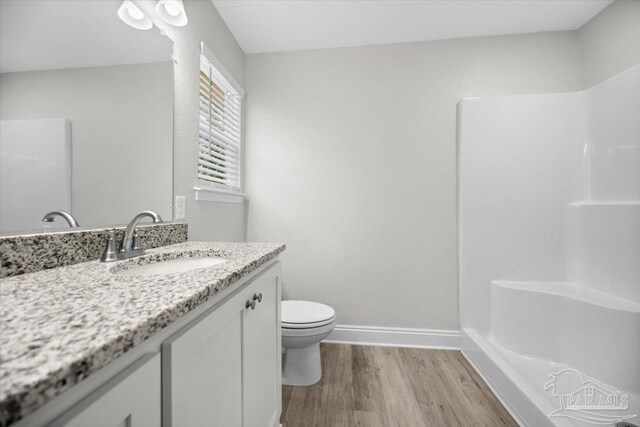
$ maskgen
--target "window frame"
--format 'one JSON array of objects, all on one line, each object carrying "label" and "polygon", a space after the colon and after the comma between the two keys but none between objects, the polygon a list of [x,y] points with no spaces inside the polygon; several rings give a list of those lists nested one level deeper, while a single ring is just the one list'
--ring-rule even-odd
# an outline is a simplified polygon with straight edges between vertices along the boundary
[{"label": "window frame", "polygon": [[[198,160],[196,172],[196,178],[197,184],[194,188],[195,200],[202,201],[236,203],[243,203],[245,198],[244,189],[243,169],[244,163],[243,147],[244,145],[244,97],[245,93],[244,90],[217,58],[207,47],[202,41],[201,44],[201,56],[198,67],[198,82],[200,82],[201,62],[204,56],[210,67],[218,73],[226,82],[221,82],[229,84],[230,88],[237,92],[240,102],[240,126],[238,174],[239,187],[237,189],[229,188],[225,188],[222,183],[219,187],[213,183],[199,178],[200,153],[198,148]],[[200,126],[200,111],[198,114],[198,126]],[[200,105],[200,95],[198,95],[198,105]],[[198,136],[198,144],[200,144],[200,136]]]}]

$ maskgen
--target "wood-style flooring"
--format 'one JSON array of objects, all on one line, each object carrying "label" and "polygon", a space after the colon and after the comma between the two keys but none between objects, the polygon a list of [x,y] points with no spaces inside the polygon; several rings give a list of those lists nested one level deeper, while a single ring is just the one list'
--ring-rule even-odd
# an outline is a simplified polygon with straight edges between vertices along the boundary
[{"label": "wood-style flooring", "polygon": [[325,344],[321,344],[323,376],[320,382],[310,387],[283,386],[283,410],[281,420],[283,427],[384,426],[410,427],[415,426],[518,426],[514,420],[459,351],[434,350]]}]

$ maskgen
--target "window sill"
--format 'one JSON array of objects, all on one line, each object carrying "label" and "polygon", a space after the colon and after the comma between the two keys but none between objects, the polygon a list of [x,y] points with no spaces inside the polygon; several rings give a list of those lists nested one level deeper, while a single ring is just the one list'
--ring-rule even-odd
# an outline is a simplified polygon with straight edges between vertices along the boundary
[{"label": "window sill", "polygon": [[196,186],[195,188],[194,186],[195,198],[196,201],[214,202],[233,203],[243,203],[245,199],[245,194],[209,188]]}]

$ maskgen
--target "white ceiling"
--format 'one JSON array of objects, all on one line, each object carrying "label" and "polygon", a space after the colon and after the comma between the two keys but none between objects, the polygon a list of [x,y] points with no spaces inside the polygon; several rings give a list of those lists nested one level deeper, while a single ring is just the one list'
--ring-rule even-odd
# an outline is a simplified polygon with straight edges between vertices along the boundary
[{"label": "white ceiling", "polygon": [[252,53],[342,47],[457,38],[569,30],[577,29],[610,4],[613,0],[447,0],[346,1],[324,0],[294,1],[251,0],[237,1],[213,0],[214,4],[245,53]]},{"label": "white ceiling", "polygon": [[123,0],[68,0],[64,1],[44,0],[0,0],[0,72],[10,72],[84,67],[169,61],[173,50],[173,44],[169,38],[162,36],[157,28],[146,31],[137,30],[127,25],[118,18],[117,11]]}]

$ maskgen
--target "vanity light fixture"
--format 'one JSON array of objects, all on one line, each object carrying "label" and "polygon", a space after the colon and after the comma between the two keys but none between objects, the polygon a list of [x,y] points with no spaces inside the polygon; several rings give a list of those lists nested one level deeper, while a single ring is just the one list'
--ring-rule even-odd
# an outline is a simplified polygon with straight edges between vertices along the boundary
[{"label": "vanity light fixture", "polygon": [[133,3],[129,0],[124,0],[117,13],[121,20],[132,27],[141,30],[148,30],[152,28],[153,24],[150,18],[149,18]]},{"label": "vanity light fixture", "polygon": [[155,8],[156,14],[164,21],[174,26],[184,26],[187,24],[188,20],[182,0],[159,0]]}]

